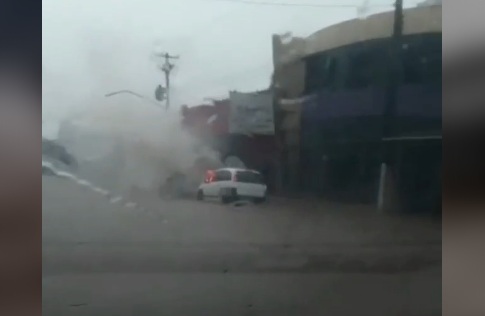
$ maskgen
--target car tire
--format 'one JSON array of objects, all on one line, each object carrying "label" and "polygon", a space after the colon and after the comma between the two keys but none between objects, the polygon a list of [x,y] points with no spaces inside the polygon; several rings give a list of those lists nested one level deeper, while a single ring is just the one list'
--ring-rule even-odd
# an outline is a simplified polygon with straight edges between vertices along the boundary
[{"label": "car tire", "polygon": [[196,197],[198,201],[203,201],[204,199],[204,195],[202,190],[198,190],[197,192],[197,196]]},{"label": "car tire", "polygon": [[224,204],[228,204],[232,201],[230,201],[230,197],[226,196],[222,196],[221,198],[221,202]]}]

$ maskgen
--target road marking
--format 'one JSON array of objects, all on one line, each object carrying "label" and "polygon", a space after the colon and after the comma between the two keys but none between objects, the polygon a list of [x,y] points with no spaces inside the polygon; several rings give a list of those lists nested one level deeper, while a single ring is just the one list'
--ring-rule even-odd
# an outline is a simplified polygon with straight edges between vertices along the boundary
[{"label": "road marking", "polygon": [[54,176],[70,180],[79,185],[90,189],[94,192],[99,194],[109,199],[109,203],[114,204],[119,204],[129,209],[133,209],[144,210],[141,206],[140,208],[138,204],[128,200],[126,200],[121,196],[114,195],[109,191],[99,187],[84,179],[82,179],[73,174],[63,171],[58,170],[52,163],[46,161],[42,161],[42,167],[48,169],[52,172]]}]

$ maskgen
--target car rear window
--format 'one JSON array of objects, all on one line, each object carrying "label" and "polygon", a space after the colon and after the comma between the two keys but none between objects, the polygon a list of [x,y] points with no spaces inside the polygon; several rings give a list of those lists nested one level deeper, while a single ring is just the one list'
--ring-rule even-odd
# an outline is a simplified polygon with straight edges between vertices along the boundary
[{"label": "car rear window", "polygon": [[250,171],[238,171],[236,174],[236,178],[238,182],[247,183],[255,183],[260,184],[264,183],[262,175],[258,173]]},{"label": "car rear window", "polygon": [[216,181],[231,181],[232,176],[230,171],[225,170],[221,170],[216,172]]}]

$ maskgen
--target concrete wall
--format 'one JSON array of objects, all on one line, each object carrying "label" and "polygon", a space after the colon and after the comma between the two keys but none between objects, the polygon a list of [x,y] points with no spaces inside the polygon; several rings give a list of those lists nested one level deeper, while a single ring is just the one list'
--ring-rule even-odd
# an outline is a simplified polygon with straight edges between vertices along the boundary
[{"label": "concrete wall", "polygon": [[305,53],[305,46],[306,38],[294,37],[290,34],[276,35],[276,34],[272,36],[273,56],[273,60],[274,68],[277,69],[282,65],[288,64],[292,61],[299,60]]},{"label": "concrete wall", "polygon": [[[277,191],[294,191],[298,189],[299,180],[300,150],[300,123],[301,103],[294,100],[298,98],[304,93],[305,88],[306,66],[304,60],[302,60],[305,39],[301,38],[292,38],[286,35],[286,39],[274,34],[273,39],[273,58],[274,64],[273,83],[275,90],[275,100],[276,136],[278,143]],[[280,102],[283,99],[288,102]]]},{"label": "concrete wall", "polygon": [[441,5],[442,5],[442,0],[425,0],[417,4],[418,7],[428,6]]},{"label": "concrete wall", "polygon": [[[358,42],[389,37],[392,35],[394,15],[393,11],[386,12],[373,15],[364,20],[358,19],[349,20],[323,29],[316,32],[305,39],[299,38],[294,39],[285,43],[277,38],[279,36],[273,36],[273,58],[275,62],[275,68],[279,68],[294,61],[313,54]],[[406,35],[438,32],[442,31],[442,6],[429,6],[427,7],[418,7],[404,10],[404,26],[403,33]]]},{"label": "concrete wall", "polygon": [[274,84],[283,95],[282,96],[286,98],[296,98],[301,96],[304,91],[305,87],[305,63],[301,60],[297,60],[299,61],[294,61],[288,64],[281,65],[280,67],[275,69],[274,74]]}]

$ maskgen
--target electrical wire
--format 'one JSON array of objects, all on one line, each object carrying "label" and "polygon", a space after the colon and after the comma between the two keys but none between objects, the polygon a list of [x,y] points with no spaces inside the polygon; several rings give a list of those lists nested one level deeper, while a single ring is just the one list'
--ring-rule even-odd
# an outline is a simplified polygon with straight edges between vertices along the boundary
[{"label": "electrical wire", "polygon": [[[250,5],[273,6],[301,7],[320,8],[357,8],[361,6],[357,4],[329,4],[307,3],[299,3],[277,2],[260,1],[246,0],[212,0],[210,1],[224,2],[245,4]],[[371,4],[370,7],[388,7],[393,6],[393,2],[388,4]]]}]

